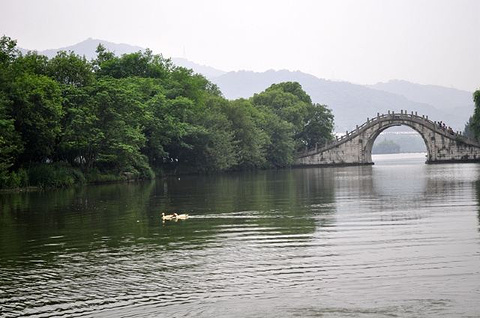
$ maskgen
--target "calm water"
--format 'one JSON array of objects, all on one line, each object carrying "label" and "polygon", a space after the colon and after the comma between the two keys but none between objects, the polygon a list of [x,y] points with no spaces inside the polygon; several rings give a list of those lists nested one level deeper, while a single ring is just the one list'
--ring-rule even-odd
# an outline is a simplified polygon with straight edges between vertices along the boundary
[{"label": "calm water", "polygon": [[[109,317],[464,317],[480,317],[480,234],[479,230],[480,164],[424,165],[425,155],[405,155],[398,157],[384,155],[374,158],[376,165],[365,167],[317,168],[254,172],[204,177],[194,176],[147,183],[106,185],[41,193],[0,194],[0,317],[74,317],[92,316]],[[161,211],[191,213],[191,218],[185,221],[161,223]]]}]

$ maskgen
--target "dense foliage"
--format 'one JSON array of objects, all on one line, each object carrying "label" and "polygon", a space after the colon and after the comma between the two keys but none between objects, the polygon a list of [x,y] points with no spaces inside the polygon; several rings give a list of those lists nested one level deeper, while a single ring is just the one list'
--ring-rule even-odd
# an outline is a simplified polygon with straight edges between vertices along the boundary
[{"label": "dense foliage", "polygon": [[477,140],[480,139],[480,89],[473,93],[473,98],[475,106],[473,115],[469,120],[469,121],[466,125],[465,129],[465,133],[467,136],[476,138]]},{"label": "dense foliage", "polygon": [[16,41],[4,36],[0,42],[0,187],[37,186],[65,186],[86,181],[101,181],[131,178],[151,178],[157,173],[180,173],[282,167],[292,164],[296,151],[332,139],[333,117],[330,110],[322,105],[314,104],[298,83],[289,82],[276,84],[249,99],[226,100],[216,86],[191,70],[175,66],[169,60],[148,50],[117,57],[99,44],[96,59],[89,61],[71,52],[59,52],[52,60],[33,51],[23,55],[16,48]]}]

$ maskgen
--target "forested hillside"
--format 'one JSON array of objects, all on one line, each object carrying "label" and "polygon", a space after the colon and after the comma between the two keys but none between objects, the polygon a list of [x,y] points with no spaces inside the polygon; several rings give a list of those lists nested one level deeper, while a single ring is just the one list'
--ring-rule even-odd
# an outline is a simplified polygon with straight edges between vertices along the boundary
[{"label": "forested hillside", "polygon": [[16,47],[16,41],[4,36],[0,41],[0,187],[51,186],[67,186],[78,183],[140,178],[151,178],[162,173],[183,173],[251,169],[289,166],[292,162],[295,151],[332,139],[333,116],[327,107],[314,103],[297,82],[287,82],[273,85],[250,98],[230,101],[224,98],[218,88],[204,77],[188,69],[176,66],[169,60],[148,50],[117,56],[99,44],[96,59],[88,60],[73,53],[61,51],[51,58],[32,52],[22,54]]}]

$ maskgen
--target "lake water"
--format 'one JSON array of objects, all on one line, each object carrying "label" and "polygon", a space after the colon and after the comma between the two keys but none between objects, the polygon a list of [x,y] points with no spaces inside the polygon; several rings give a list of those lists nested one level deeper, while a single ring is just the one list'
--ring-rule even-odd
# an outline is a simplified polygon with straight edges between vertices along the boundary
[{"label": "lake water", "polygon": [[[323,317],[480,317],[480,164],[424,165],[425,154],[374,156],[375,166],[313,168],[174,178],[154,182],[106,185],[56,191],[0,194],[0,316],[9,317]],[[161,211],[190,213],[191,218],[184,221],[161,223]]]}]

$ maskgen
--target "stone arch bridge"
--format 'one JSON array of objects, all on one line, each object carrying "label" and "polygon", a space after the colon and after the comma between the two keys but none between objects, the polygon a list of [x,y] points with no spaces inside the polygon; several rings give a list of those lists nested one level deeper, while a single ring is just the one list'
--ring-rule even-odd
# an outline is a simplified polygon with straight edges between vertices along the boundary
[{"label": "stone arch bridge", "polygon": [[352,165],[373,164],[372,159],[372,149],[375,140],[382,131],[394,126],[408,126],[418,132],[425,142],[427,150],[427,156],[426,163],[474,162],[480,162],[480,143],[467,138],[460,133],[446,129],[439,124],[428,119],[428,116],[420,116],[412,112],[409,115],[405,110],[398,113],[390,112],[389,110],[388,114],[377,114],[376,118],[368,119],[362,126],[357,126],[355,130],[348,132],[343,136],[321,147],[317,147],[297,154],[295,162],[296,166],[321,165]]}]

